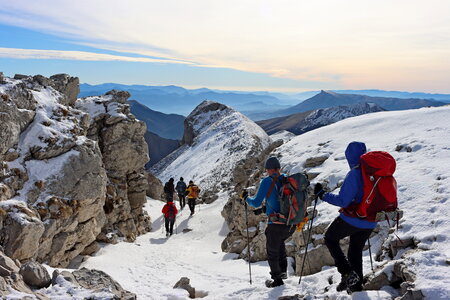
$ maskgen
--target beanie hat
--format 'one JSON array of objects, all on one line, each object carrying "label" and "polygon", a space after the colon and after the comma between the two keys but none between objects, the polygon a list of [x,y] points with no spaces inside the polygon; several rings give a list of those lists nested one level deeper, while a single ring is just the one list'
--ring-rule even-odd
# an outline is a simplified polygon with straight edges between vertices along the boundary
[{"label": "beanie hat", "polygon": [[270,157],[266,160],[265,165],[265,169],[279,169],[281,168],[280,163],[276,157]]}]

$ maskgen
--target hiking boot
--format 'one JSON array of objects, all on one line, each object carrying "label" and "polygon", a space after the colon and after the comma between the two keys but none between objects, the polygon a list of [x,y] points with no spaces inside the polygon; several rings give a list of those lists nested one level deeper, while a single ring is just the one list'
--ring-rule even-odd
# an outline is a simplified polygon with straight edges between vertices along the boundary
[{"label": "hiking boot", "polygon": [[344,276],[343,275],[341,281],[336,288],[336,291],[341,292],[339,291],[343,291],[347,289],[347,284],[345,278],[344,280]]},{"label": "hiking boot", "polygon": [[354,292],[358,292],[363,290],[362,284],[359,281],[358,283],[350,287],[347,287],[347,292],[348,294],[352,294]]},{"label": "hiking boot", "polygon": [[287,272],[283,272],[280,274],[280,278],[283,279],[287,279],[288,277]]},{"label": "hiking boot", "polygon": [[166,237],[169,237],[169,232],[167,232],[166,235]]},{"label": "hiking boot", "polygon": [[347,290],[347,292],[353,288],[355,288],[358,284],[361,285],[359,276],[358,275],[355,271],[351,271],[350,273],[342,275],[342,277],[341,281],[336,288],[336,289],[339,293],[339,291]]},{"label": "hiking boot", "polygon": [[278,279],[270,280],[266,280],[265,285],[269,288],[273,288],[279,286],[284,285],[284,283],[282,279],[280,278],[276,278]]}]

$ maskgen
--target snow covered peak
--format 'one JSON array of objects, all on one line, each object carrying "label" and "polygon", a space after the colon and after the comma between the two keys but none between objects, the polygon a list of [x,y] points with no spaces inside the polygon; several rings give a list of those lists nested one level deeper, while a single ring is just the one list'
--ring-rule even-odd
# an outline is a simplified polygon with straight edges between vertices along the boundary
[{"label": "snow covered peak", "polygon": [[189,115],[185,122],[184,145],[164,159],[153,168],[153,172],[163,181],[167,181],[171,177],[177,178],[181,176],[188,180],[192,180],[197,183],[204,189],[218,189],[221,182],[230,182],[233,172],[239,161],[245,160],[248,156],[258,154],[268,147],[271,141],[268,135],[256,124],[245,116],[228,106],[212,101],[204,101]]}]

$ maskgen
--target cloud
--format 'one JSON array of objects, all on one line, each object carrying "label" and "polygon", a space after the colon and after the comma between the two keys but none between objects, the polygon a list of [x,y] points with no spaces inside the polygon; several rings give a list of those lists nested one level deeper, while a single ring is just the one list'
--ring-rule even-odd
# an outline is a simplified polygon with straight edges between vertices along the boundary
[{"label": "cloud", "polygon": [[115,61],[134,62],[157,63],[166,63],[187,64],[191,63],[181,61],[140,57],[134,57],[114,55],[97,53],[80,51],[45,50],[31,49],[5,48],[0,48],[0,58],[29,59],[50,59],[69,60],[92,61]]},{"label": "cloud", "polygon": [[[172,62],[192,64],[199,66],[231,68],[242,71],[262,73],[277,77],[298,80],[319,80],[324,82],[339,83],[349,87],[366,87],[378,83],[392,87],[397,82],[403,87],[408,78],[400,78],[398,74],[410,76],[412,88],[424,73],[432,74],[436,65],[450,74],[450,65],[447,58],[450,48],[450,24],[448,20],[450,1],[446,0],[383,0],[309,1],[287,0],[198,0],[194,1],[174,0],[169,1],[143,0],[120,1],[82,0],[77,1],[61,0],[40,0],[39,5],[31,6],[28,0],[15,0],[4,2],[0,8],[0,22],[54,34],[76,43],[107,50],[140,55],[166,58]],[[63,52],[59,58],[68,56],[73,58],[89,59],[140,61],[149,61],[153,58],[142,58]],[[410,66],[421,66],[415,69]]]}]

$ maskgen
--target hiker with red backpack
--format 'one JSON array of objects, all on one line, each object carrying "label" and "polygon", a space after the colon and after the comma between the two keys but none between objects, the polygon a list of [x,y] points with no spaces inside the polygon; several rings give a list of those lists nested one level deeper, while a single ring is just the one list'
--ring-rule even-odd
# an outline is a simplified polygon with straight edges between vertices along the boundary
[{"label": "hiker with red backpack", "polygon": [[162,210],[162,212],[164,215],[165,221],[166,237],[172,236],[173,232],[173,228],[178,211],[173,201],[169,200],[164,206]]},{"label": "hiker with red backpack", "polygon": [[278,223],[269,216],[274,216],[280,213],[280,209],[279,192],[283,185],[282,180],[288,175],[279,173],[281,168],[280,163],[276,157],[269,157],[265,163],[265,168],[268,176],[262,179],[255,197],[248,197],[248,193],[245,189],[240,196],[245,202],[254,207],[260,207],[264,199],[266,201],[265,212],[269,218],[268,224],[265,231],[266,239],[266,248],[272,281],[271,279],[266,281],[266,286],[270,288],[276,287],[284,284],[283,279],[287,279],[287,259],[285,245],[285,240],[294,232],[296,227]]},{"label": "hiker with red backpack", "polygon": [[[366,145],[361,142],[351,142],[347,147],[345,153],[350,169],[346,176],[338,194],[326,193],[320,183],[315,184],[314,194],[324,201],[336,206],[341,207],[340,214],[331,224],[325,234],[325,243],[335,261],[338,271],[342,277],[337,287],[337,291],[345,290],[349,293],[362,290],[363,278],[362,255],[363,249],[378,221],[377,212],[391,211],[397,209],[396,183],[392,175],[395,169],[395,161],[388,153],[380,151],[366,152]],[[348,236],[350,237],[348,252],[346,258],[338,242]]]}]

